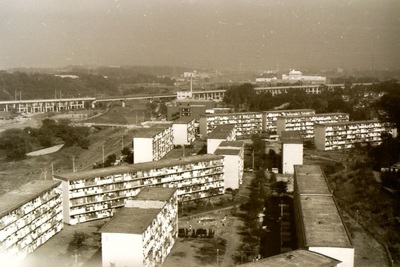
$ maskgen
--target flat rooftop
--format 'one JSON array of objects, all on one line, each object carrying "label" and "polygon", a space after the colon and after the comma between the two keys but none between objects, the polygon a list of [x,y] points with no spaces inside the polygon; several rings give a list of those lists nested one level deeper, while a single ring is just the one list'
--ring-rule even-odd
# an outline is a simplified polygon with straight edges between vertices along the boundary
[{"label": "flat rooftop", "polygon": [[333,116],[335,115],[340,116],[338,115],[342,116],[345,115],[343,116],[349,115],[346,113],[319,113],[315,114],[310,114],[298,115],[294,115],[280,116],[277,118],[291,118],[308,117],[318,117]]},{"label": "flat rooftop", "polygon": [[235,125],[233,124],[226,124],[222,125],[218,125],[212,132],[208,134],[208,139],[226,139],[229,135],[235,128]]},{"label": "flat rooftop", "polygon": [[158,124],[154,125],[149,128],[146,128],[142,129],[136,133],[134,134],[133,138],[151,138],[155,136],[166,129],[170,127],[171,127],[172,123],[167,123],[169,124]]},{"label": "flat rooftop", "polygon": [[207,114],[201,116],[203,117],[207,117],[224,116],[228,116],[245,115],[262,115],[262,112],[238,112],[234,113],[225,113],[211,114]]},{"label": "flat rooftop", "polygon": [[134,197],[134,200],[145,200],[164,201],[168,201],[174,194],[177,190],[176,188],[172,188],[154,187],[147,187],[143,189]]},{"label": "flat rooftop", "polygon": [[242,141],[222,141],[219,146],[221,148],[232,147],[240,149],[240,148],[244,146],[244,142]]},{"label": "flat rooftop", "polygon": [[187,124],[193,121],[194,120],[196,120],[193,117],[189,116],[185,116],[181,117],[173,121],[173,124]]},{"label": "flat rooftop", "polygon": [[353,248],[353,247],[335,202],[332,195],[300,195],[299,197],[302,226],[305,239],[305,247],[330,247]]},{"label": "flat rooftop", "polygon": [[138,234],[142,234],[156,217],[160,211],[160,209],[152,209],[130,208],[124,207],[106,224],[99,230],[102,233],[117,233]]},{"label": "flat rooftop", "polygon": [[302,266],[313,267],[333,267],[338,265],[341,261],[335,259],[318,253],[301,249],[288,252],[279,254],[271,257],[265,258],[255,262],[252,262],[240,265],[240,266],[247,267],[253,266],[257,267],[261,266],[270,267],[298,267]]},{"label": "flat rooftop", "polygon": [[179,158],[163,159],[156,161],[147,162],[128,165],[114,166],[105,168],[93,169],[84,171],[64,173],[55,173],[54,178],[65,181],[86,180],[91,179],[97,177],[103,177],[117,174],[130,173],[135,173],[139,171],[142,171],[154,169],[160,169],[166,167],[181,165],[192,164],[204,161],[208,161],[212,160],[223,159],[223,156],[216,155],[210,154],[200,154],[202,155],[197,155]]},{"label": "flat rooftop", "polygon": [[267,113],[265,114],[272,113],[283,113],[300,112],[315,112],[315,110],[313,109],[295,109],[291,110],[274,110],[264,111],[261,113]]},{"label": "flat rooftop", "polygon": [[59,185],[60,183],[59,181],[47,180],[34,180],[27,183],[16,189],[5,194],[0,197],[0,217],[2,217],[8,213],[14,210],[24,204],[34,199],[39,196],[43,193]]},{"label": "flat rooftop", "polygon": [[319,165],[294,165],[294,175],[295,179],[294,180],[297,190],[296,194],[305,195],[315,194],[316,195],[332,195],[331,191],[328,185],[327,181],[323,172]]},{"label": "flat rooftop", "polygon": [[281,133],[280,140],[285,144],[302,144],[303,142],[300,131],[282,131]]},{"label": "flat rooftop", "polygon": [[216,155],[238,155],[240,154],[240,150],[238,149],[231,149],[217,148],[214,153]]}]

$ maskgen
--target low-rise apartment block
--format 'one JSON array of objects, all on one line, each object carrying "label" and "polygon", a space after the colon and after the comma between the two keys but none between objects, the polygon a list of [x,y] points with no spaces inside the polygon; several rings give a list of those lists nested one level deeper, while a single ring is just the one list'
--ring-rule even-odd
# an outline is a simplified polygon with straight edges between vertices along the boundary
[{"label": "low-rise apartment block", "polygon": [[174,137],[172,123],[169,124],[159,125],[144,129],[135,134],[133,138],[133,159],[134,163],[139,163],[144,162],[155,161],[159,160],[163,157],[169,152],[173,149],[173,141]]},{"label": "low-rise apartment block", "polygon": [[294,209],[298,248],[305,249],[319,253],[338,260],[342,262],[337,266],[344,267],[354,267],[354,248],[333,196],[321,167],[317,165],[296,165],[294,175]]},{"label": "low-rise apartment block", "polygon": [[382,133],[387,131],[383,123],[377,120],[370,120],[366,121],[355,121],[332,123],[315,124],[315,136],[314,141],[315,145],[318,150],[335,150],[353,148],[358,144],[364,144],[368,143],[371,145],[379,145],[382,141]]},{"label": "low-rise apartment block", "polygon": [[263,124],[262,128],[264,132],[275,132],[277,131],[277,127],[276,122],[278,117],[287,116],[296,116],[309,115],[313,115],[315,114],[315,110],[311,109],[295,109],[291,110],[277,110],[263,111]]},{"label": "low-rise apartment block", "polygon": [[102,267],[117,266],[135,267],[138,266],[161,266],[164,261],[170,252],[177,238],[178,228],[178,213],[177,194],[176,189],[162,188],[152,188],[146,187],[140,191],[134,199],[127,202],[125,207],[120,210],[109,222],[100,229],[102,237]]},{"label": "low-rise apartment block", "polygon": [[210,197],[216,195],[223,194],[224,190],[224,160],[223,156],[205,154],[175,159],[165,159],[158,161],[141,163],[130,165],[115,166],[106,168],[67,173],[55,173],[54,179],[62,182],[63,196],[63,218],[65,223],[74,224],[113,216],[118,209],[124,207],[127,200],[137,195],[143,187],[149,186],[158,187],[178,188],[178,201],[188,201]]},{"label": "low-rise apartment block", "polygon": [[229,124],[234,124],[237,132],[237,136],[248,136],[262,132],[262,112],[243,112],[241,113],[236,113],[214,114],[207,114],[200,117],[200,134],[206,136],[214,130],[216,126],[220,125]]},{"label": "low-rise apartment block", "polygon": [[173,144],[176,145],[188,145],[192,144],[195,139],[196,130],[195,127],[195,122],[194,118],[190,117],[183,117],[179,119],[178,119],[173,122]]},{"label": "low-rise apartment block", "polygon": [[9,192],[0,197],[0,263],[12,265],[13,262],[19,262],[48,240],[63,228],[62,215],[62,208],[61,187],[60,182],[47,180],[34,180],[22,186],[15,190]]},{"label": "low-rise apartment block", "polygon": [[214,154],[215,151],[221,143],[221,142],[226,141],[235,141],[236,139],[236,129],[234,124],[226,124],[224,125],[219,125],[208,135],[207,140],[207,153],[210,154]]},{"label": "low-rise apartment block", "polygon": [[244,143],[240,141],[222,141],[214,153],[216,155],[220,155],[224,156],[224,160],[225,162],[224,166],[225,170],[224,169],[225,178],[224,185],[225,189],[229,188],[234,189],[239,189],[239,186],[243,183],[244,160]]},{"label": "low-rise apartment block", "polygon": [[349,121],[349,114],[345,113],[322,113],[320,114],[308,115],[286,116],[281,116],[277,118],[277,132],[280,136],[281,131],[301,131],[302,138],[309,139],[314,138],[314,128],[315,124],[323,123],[344,122]]}]

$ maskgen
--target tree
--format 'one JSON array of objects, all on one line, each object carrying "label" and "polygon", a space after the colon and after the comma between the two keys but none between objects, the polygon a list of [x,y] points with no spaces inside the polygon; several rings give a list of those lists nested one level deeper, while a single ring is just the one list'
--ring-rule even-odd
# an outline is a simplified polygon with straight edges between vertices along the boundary
[{"label": "tree", "polygon": [[29,135],[24,132],[23,130],[19,129],[8,129],[1,134],[0,143],[0,148],[4,150],[7,158],[11,160],[20,160],[25,158],[26,154],[30,149],[29,143],[27,143],[29,139]]},{"label": "tree", "polygon": [[280,196],[284,195],[287,191],[288,189],[287,182],[285,181],[277,181],[274,185],[274,191]]},{"label": "tree", "polygon": [[254,90],[254,86],[251,84],[247,83],[242,85],[229,88],[225,93],[224,99],[223,100],[225,104],[231,105],[237,110],[247,109],[252,105],[255,98],[256,98],[256,94]]}]

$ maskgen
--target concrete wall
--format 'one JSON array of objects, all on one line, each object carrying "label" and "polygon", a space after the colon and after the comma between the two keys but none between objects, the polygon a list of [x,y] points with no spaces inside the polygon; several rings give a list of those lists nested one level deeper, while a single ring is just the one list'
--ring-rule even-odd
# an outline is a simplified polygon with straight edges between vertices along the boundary
[{"label": "concrete wall", "polygon": [[151,138],[134,138],[133,140],[133,144],[134,152],[133,157],[134,163],[146,162],[153,161],[153,139]]},{"label": "concrete wall", "polygon": [[282,173],[285,174],[292,174],[294,173],[294,169],[293,165],[302,165],[303,163],[303,144],[283,144],[282,153]]},{"label": "concrete wall", "polygon": [[330,247],[310,247],[309,250],[312,251],[331,257],[341,261],[343,262],[337,265],[339,267],[353,267],[354,265],[354,248],[350,248]]},{"label": "concrete wall", "polygon": [[121,266],[132,267],[143,266],[143,251],[142,236],[137,234],[111,233],[102,233],[102,267],[110,267],[112,263],[117,267]]}]

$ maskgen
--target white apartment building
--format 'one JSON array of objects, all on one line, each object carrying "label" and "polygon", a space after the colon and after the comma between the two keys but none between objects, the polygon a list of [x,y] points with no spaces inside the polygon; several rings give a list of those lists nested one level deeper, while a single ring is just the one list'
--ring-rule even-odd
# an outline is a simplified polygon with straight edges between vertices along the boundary
[{"label": "white apartment building", "polygon": [[195,124],[195,119],[191,117],[181,117],[173,122],[173,145],[188,145],[192,144],[195,139],[195,131],[196,133]]},{"label": "white apartment building", "polygon": [[169,152],[173,149],[173,139],[174,137],[172,124],[165,124],[151,127],[146,129],[142,129],[140,132],[136,133],[133,139],[133,159],[134,163],[139,163],[144,162],[155,161],[159,160],[163,157]]},{"label": "white apartment building", "polygon": [[116,266],[134,267],[139,266],[161,266],[164,261],[170,252],[177,238],[178,228],[178,206],[176,189],[164,188],[152,188],[146,187],[140,191],[134,199],[127,202],[126,206],[119,211],[109,222],[100,229],[102,242],[102,267],[108,267],[112,264]]},{"label": "white apartment building", "polygon": [[282,131],[280,138],[282,145],[282,174],[294,174],[294,165],[303,165],[303,140],[299,131]]},{"label": "white apartment building", "polygon": [[200,130],[200,134],[206,136],[214,130],[216,126],[220,125],[229,124],[234,124],[237,132],[237,136],[248,136],[253,134],[262,133],[262,112],[242,112],[240,113],[236,113],[214,114],[207,114],[200,117],[200,125],[199,123]]},{"label": "white apartment building", "polygon": [[0,263],[9,266],[21,261],[27,256],[57,233],[63,228],[62,217],[62,208],[61,187],[60,182],[47,180],[34,180],[16,189],[5,194],[0,197]]},{"label": "white apartment building", "polygon": [[345,113],[323,113],[319,114],[307,115],[285,116],[281,116],[277,118],[277,132],[280,136],[281,131],[300,131],[303,138],[308,139],[314,138],[314,125],[320,123],[346,122],[349,121],[349,114]]},{"label": "white apartment building", "polygon": [[319,83],[323,84],[327,81],[326,77],[322,76],[304,76],[301,71],[294,70],[290,70],[288,75],[284,74],[282,76],[282,80],[299,81],[315,83]]},{"label": "white apartment building", "polygon": [[235,189],[239,189],[239,187],[243,181],[244,159],[244,143],[240,141],[222,141],[214,153],[216,155],[220,155],[224,156],[225,163],[224,168],[225,180],[224,187],[225,191],[228,188]]},{"label": "white apartment building", "polygon": [[235,141],[236,139],[236,129],[234,124],[227,124],[223,125],[219,125],[208,135],[207,140],[207,154],[214,154],[215,151],[221,143],[221,142],[226,141]]},{"label": "white apartment building", "polygon": [[294,206],[295,220],[298,244],[299,248],[316,252],[341,261],[339,267],[354,267],[354,248],[333,196],[321,167],[317,165],[296,165],[294,175]]},{"label": "white apartment building", "polygon": [[315,114],[315,110],[311,109],[295,109],[291,110],[276,110],[264,111],[262,112],[263,116],[263,122],[262,126],[263,132],[275,132],[277,131],[277,127],[276,122],[278,117],[287,116],[296,116],[309,115],[313,115]]},{"label": "white apartment building", "polygon": [[105,218],[113,216],[118,209],[124,207],[127,200],[137,195],[143,187],[149,186],[158,187],[178,188],[178,201],[188,201],[210,197],[216,195],[223,194],[224,190],[224,157],[222,156],[205,154],[174,159],[165,159],[153,162],[148,162],[129,165],[115,166],[106,168],[75,172],[54,174],[53,179],[57,180],[62,182],[63,212],[63,218],[64,222],[72,225],[83,222]]},{"label": "white apartment building", "polygon": [[382,141],[381,133],[387,132],[387,130],[383,123],[377,120],[369,120],[365,121],[355,121],[332,123],[315,124],[315,136],[314,141],[315,145],[318,150],[337,150],[341,149],[354,148],[356,144],[364,144],[368,143],[372,145],[379,145]]}]

